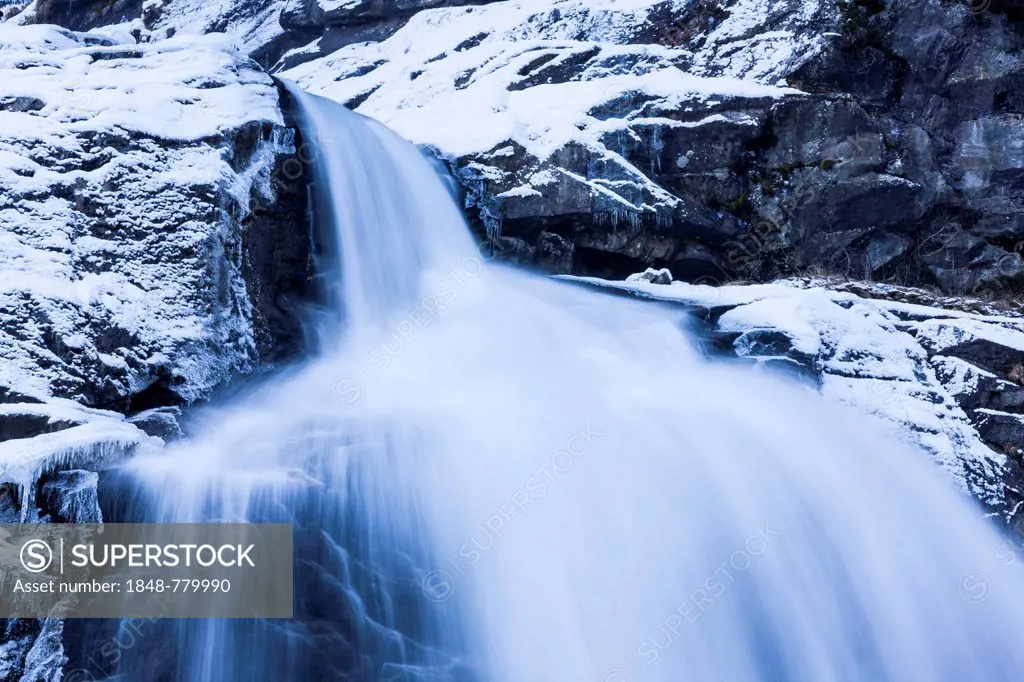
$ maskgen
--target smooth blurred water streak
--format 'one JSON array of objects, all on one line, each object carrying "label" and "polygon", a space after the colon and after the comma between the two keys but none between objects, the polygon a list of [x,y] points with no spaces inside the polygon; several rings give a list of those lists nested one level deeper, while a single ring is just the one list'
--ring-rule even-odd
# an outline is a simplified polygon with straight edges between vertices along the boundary
[{"label": "smooth blurred water streak", "polygon": [[323,265],[336,281],[331,300],[338,315],[320,320],[324,352],[276,383],[203,413],[198,436],[128,468],[139,513],[162,521],[293,520],[300,531],[299,616],[294,622],[188,623],[178,633],[180,680],[329,679],[650,682],[1018,682],[1024,672],[1019,620],[1024,604],[1024,581],[997,533],[924,455],[874,433],[871,425],[803,388],[748,371],[708,363],[692,348],[674,313],[489,264],[480,256],[447,188],[417,150],[376,123],[289,86],[299,106],[303,136],[321,141],[314,168],[319,217],[338,234],[337,259]]}]

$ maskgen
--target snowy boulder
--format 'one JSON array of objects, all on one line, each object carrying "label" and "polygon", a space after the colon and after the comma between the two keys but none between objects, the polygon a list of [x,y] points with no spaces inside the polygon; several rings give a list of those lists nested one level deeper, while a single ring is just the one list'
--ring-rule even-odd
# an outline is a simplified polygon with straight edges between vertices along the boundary
[{"label": "snowy boulder", "polygon": [[363,24],[369,24],[411,15],[425,9],[473,4],[484,4],[490,0],[467,2],[463,0],[389,0],[380,1],[367,0],[286,0],[281,10],[280,23],[285,28],[307,28],[316,27],[322,30],[330,26],[347,26]]},{"label": "snowy boulder", "polygon": [[89,1],[73,2],[66,0],[35,0],[21,12],[27,19],[30,14],[34,23],[59,25],[75,30],[88,30],[101,26],[122,23],[143,15],[143,6],[152,4],[143,0],[117,0],[102,2]]},{"label": "snowy boulder", "polygon": [[956,357],[990,372],[1019,382],[1024,381],[1024,320],[1007,320],[996,323],[975,319],[953,319],[924,320],[912,325],[912,329],[922,344],[932,352]]},{"label": "snowy boulder", "polygon": [[29,438],[45,433],[52,433],[88,422],[88,416],[83,412],[51,404],[28,403],[30,404],[0,404],[0,441]]},{"label": "snowy boulder", "polygon": [[1004,398],[1013,401],[1013,395],[1018,392],[1012,383],[1000,379],[997,375],[975,366],[959,358],[933,354],[931,361],[938,377],[962,407],[969,410],[981,407],[993,407],[996,402]]},{"label": "snowy boulder", "polygon": [[671,284],[673,280],[670,271],[665,268],[657,270],[653,268],[649,268],[642,273],[635,274],[628,277],[626,281],[631,282],[646,282],[654,284]]},{"label": "snowy boulder", "polygon": [[150,409],[131,416],[127,421],[137,427],[148,435],[159,438],[165,442],[169,442],[182,437],[183,433],[178,420],[183,410],[175,406],[168,406]]},{"label": "snowy boulder", "polygon": [[289,263],[305,268],[304,188],[282,186],[280,167],[294,151],[294,133],[282,121],[275,84],[252,63],[213,38],[187,38],[146,45],[118,45],[107,39],[49,27],[1,25],[0,30],[0,79],[5,85],[0,107],[0,381],[5,391],[38,399],[55,396],[122,411],[195,401],[234,373],[248,371],[298,338],[297,327],[282,310],[292,285],[301,287],[302,274],[283,271]]},{"label": "snowy boulder", "polygon": [[997,411],[981,408],[976,411],[976,416],[979,426],[979,431],[986,440],[995,444],[1005,453],[1015,455],[1018,460],[1024,450],[1024,415]]}]

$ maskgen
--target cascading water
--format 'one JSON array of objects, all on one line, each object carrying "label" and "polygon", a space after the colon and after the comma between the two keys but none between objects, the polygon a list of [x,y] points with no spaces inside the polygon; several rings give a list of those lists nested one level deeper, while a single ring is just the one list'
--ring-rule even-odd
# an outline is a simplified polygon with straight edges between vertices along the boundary
[{"label": "cascading water", "polygon": [[[318,215],[339,235],[333,320],[321,320],[322,353],[288,375],[227,406],[207,410],[198,435],[157,458],[135,461],[127,473],[136,489],[129,515],[162,521],[291,520],[297,527],[297,620],[250,623],[196,622],[176,626],[177,680],[486,680],[490,682],[673,682],[1016,682],[1024,672],[1024,652],[1017,624],[1024,605],[1024,585],[995,532],[922,454],[907,451],[805,389],[703,360],[687,341],[676,310],[613,298],[482,262],[442,181],[420,153],[381,126],[292,87],[306,139],[319,141],[315,173]],[[120,672],[136,680],[145,664],[137,656],[124,659]]]}]

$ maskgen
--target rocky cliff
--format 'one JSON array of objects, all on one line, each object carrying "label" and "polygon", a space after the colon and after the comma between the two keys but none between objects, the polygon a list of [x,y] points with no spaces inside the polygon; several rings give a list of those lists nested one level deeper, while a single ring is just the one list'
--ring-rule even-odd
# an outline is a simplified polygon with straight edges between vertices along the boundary
[{"label": "rocky cliff", "polygon": [[[304,188],[277,198],[284,163],[294,152],[294,132],[283,124],[275,85],[256,65],[220,48],[213,40],[185,39],[150,45],[116,44],[113,40],[40,27],[3,28],[0,76],[4,85],[0,106],[0,227],[4,281],[0,302],[4,393],[73,398],[84,404],[124,412],[160,404],[193,402],[235,373],[248,371],[294,342],[298,329],[275,323],[295,279],[283,272],[289,263],[303,271],[307,238],[278,241],[268,253],[268,226],[304,222]],[[251,258],[258,250],[269,258]]]},{"label": "rocky cliff", "polygon": [[254,0],[198,5],[187,0],[140,3],[71,3],[36,0],[15,21],[54,21],[80,29],[119,21],[141,39],[154,40],[180,32],[225,31],[264,65],[392,125],[447,160],[463,184],[475,223],[503,256],[546,270],[622,277],[648,266],[668,267],[680,279],[768,279],[811,271],[940,288],[949,293],[1015,294],[1021,285],[1021,185],[1024,166],[1022,32],[1024,9],[1017,0],[902,0],[896,3],[873,0],[629,0],[513,0],[478,4],[438,0],[394,1]]},{"label": "rocky cliff", "polygon": [[[827,295],[832,307],[779,302],[812,327],[842,309],[873,318],[900,352],[877,357],[878,374],[859,375],[842,358],[871,358],[877,331],[859,337],[857,349],[820,342],[815,353],[794,346],[781,355],[802,367],[823,391],[873,411],[857,397],[863,378],[898,381],[903,421],[963,485],[995,510],[1014,498],[1012,479],[1019,448],[1020,324],[1004,310],[1020,290],[1024,152],[1021,45],[1024,10],[1019,2],[720,0],[508,0],[503,2],[278,0],[106,2],[39,0],[7,6],[4,40],[2,231],[8,275],[4,307],[2,391],[19,415],[14,437],[79,421],[56,415],[52,400],[69,398],[115,421],[151,407],[164,410],[139,420],[155,435],[176,433],[169,408],[199,400],[230,377],[296,353],[300,336],[295,304],[309,293],[309,244],[301,154],[266,69],[380,119],[443,160],[460,183],[468,213],[490,252],[548,272],[619,279],[653,265],[699,285],[813,274],[887,283],[855,286],[865,300],[886,299],[904,283],[1003,301],[1004,308],[970,320],[950,311],[964,301],[929,297],[928,313]],[[754,356],[789,337],[715,327],[767,305],[751,299],[739,311],[710,315],[707,334],[739,345],[729,351]],[[53,21],[89,34],[30,25]],[[231,51],[231,46],[260,60],[265,70]],[[224,32],[220,42],[195,35]]]},{"label": "rocky cliff", "polygon": [[286,72],[289,77],[381,119],[445,157],[465,186],[469,208],[501,253],[550,271],[624,276],[646,266],[664,266],[683,279],[756,280],[809,272],[933,286],[954,294],[984,290],[994,297],[1016,292],[1020,283],[1021,185],[1024,174],[1024,67],[1020,58],[1024,32],[1019,5],[911,0],[894,3],[742,0],[719,2],[521,2],[422,13],[387,41],[349,46]]},{"label": "rocky cliff", "polygon": [[[0,516],[3,522],[100,521],[95,471],[181,434],[176,420],[180,407],[202,399],[233,377],[296,354],[302,343],[294,307],[308,290],[310,240],[305,218],[305,185],[296,162],[296,132],[283,121],[276,85],[256,64],[225,48],[220,40],[195,37],[144,45],[43,26],[19,27],[3,24],[0,28],[0,394]],[[0,679],[56,680],[62,665],[59,621],[10,621],[0,651]]]}]

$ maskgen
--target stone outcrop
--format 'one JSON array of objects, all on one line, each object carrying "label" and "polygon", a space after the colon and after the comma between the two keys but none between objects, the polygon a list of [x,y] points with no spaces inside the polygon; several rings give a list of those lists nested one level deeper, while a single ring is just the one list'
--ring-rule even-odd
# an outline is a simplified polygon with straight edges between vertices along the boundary
[{"label": "stone outcrop", "polygon": [[[0,59],[4,93],[0,106],[0,234],[3,243],[4,285],[0,297],[2,386],[27,395],[71,398],[88,405],[124,412],[198,400],[235,374],[297,352],[301,341],[297,322],[287,306],[302,293],[309,276],[309,234],[305,228],[305,188],[300,176],[290,181],[284,167],[295,153],[295,135],[281,118],[276,87],[254,64],[224,50],[214,41],[187,39],[150,45],[121,45],[111,40],[39,27],[4,27],[0,39],[7,43]],[[138,74],[147,73],[147,88],[138,89]]]},{"label": "stone outcrop", "polygon": [[[3,642],[0,646],[0,679],[4,682],[53,682],[60,679],[67,660],[64,647],[64,621],[54,618],[38,619],[6,619],[3,628]],[[37,500],[40,522],[69,523],[101,523],[102,519],[97,493],[97,475],[94,471],[76,470],[52,472],[38,482],[39,495]],[[0,518],[5,523],[24,521],[15,511],[18,504],[16,491],[8,485],[0,488]]]},{"label": "stone outcrop", "polygon": [[[860,0],[840,3],[736,0],[719,3],[654,2],[634,4],[523,1],[423,13],[388,40],[345,47],[286,73],[303,84],[380,119],[444,157],[464,186],[470,214],[498,252],[546,271],[621,277],[647,267],[667,267],[684,280],[764,280],[808,272],[931,286],[956,294],[984,291],[995,298],[1019,291],[1024,129],[1021,13],[1010,4],[969,5],[928,0],[884,4]],[[320,50],[293,54],[293,60],[311,60]]]},{"label": "stone outcrop", "polygon": [[223,2],[197,4],[190,0],[24,0],[10,5],[4,17],[26,24],[54,24],[78,31],[111,31],[110,26],[119,26],[118,32],[133,36],[139,43],[160,40],[182,33],[227,33],[237,40],[240,48],[268,69],[276,64],[289,52],[297,51],[304,55],[287,58],[282,64],[290,64],[328,54],[347,45],[386,38],[402,27],[411,16],[425,9],[482,4],[496,0],[227,0]]},{"label": "stone outcrop", "polygon": [[[296,357],[303,346],[298,307],[311,290],[311,237],[306,218],[306,188],[295,125],[282,116],[277,85],[258,66],[217,39],[194,37],[142,45],[125,36],[76,33],[55,27],[7,25],[0,27],[0,258],[3,268],[0,304],[0,519],[9,523],[100,523],[97,472],[181,436],[180,407],[202,399],[237,376]],[[66,661],[61,620],[7,620],[0,652],[0,680],[58,680]]]}]

